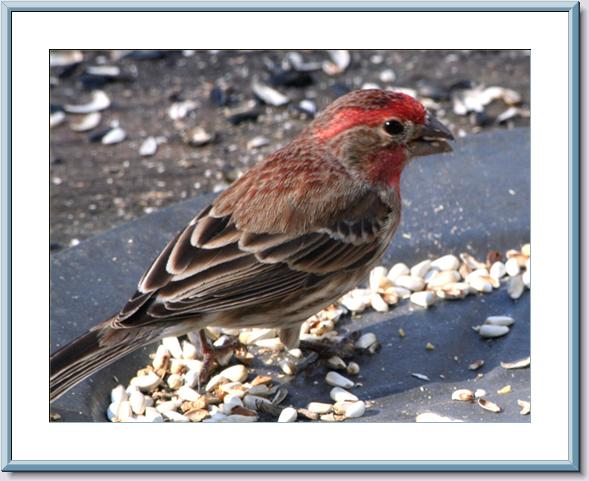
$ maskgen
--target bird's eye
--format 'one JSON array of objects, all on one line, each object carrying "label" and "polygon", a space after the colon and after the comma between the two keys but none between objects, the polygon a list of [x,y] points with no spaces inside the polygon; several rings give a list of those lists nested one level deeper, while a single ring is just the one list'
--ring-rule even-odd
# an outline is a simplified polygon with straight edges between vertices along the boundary
[{"label": "bird's eye", "polygon": [[404,130],[404,125],[400,122],[396,120],[389,120],[384,123],[384,129],[389,135],[393,135],[394,136],[402,134]]}]

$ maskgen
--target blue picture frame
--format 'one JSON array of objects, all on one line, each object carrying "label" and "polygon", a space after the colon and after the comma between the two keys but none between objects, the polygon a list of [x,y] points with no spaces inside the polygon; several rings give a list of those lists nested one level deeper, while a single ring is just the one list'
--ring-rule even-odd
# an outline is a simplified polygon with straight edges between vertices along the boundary
[{"label": "blue picture frame", "polygon": [[[270,2],[252,1],[247,3],[226,1],[214,2],[152,2],[139,4],[132,2],[6,2],[1,3],[2,56],[2,147],[1,151],[2,281],[1,303],[2,375],[2,453],[2,470],[14,472],[63,471],[245,471],[273,472],[280,471],[348,471],[427,471],[580,471],[580,227],[580,3],[575,1],[521,2],[516,1],[500,2],[426,2],[328,2]],[[303,461],[299,462],[287,461],[250,462],[236,461],[109,461],[105,462],[87,461],[56,462],[48,460],[28,461],[16,461],[12,459],[11,438],[11,273],[11,122],[11,16],[13,12],[42,12],[65,11],[254,11],[474,11],[536,12],[540,11],[567,12],[569,21],[569,126],[569,174],[570,188],[569,211],[571,230],[569,234],[570,254],[569,341],[570,345],[571,407],[569,414],[570,449],[568,461],[521,462],[517,461],[500,463],[423,461],[417,462],[391,461]]]}]

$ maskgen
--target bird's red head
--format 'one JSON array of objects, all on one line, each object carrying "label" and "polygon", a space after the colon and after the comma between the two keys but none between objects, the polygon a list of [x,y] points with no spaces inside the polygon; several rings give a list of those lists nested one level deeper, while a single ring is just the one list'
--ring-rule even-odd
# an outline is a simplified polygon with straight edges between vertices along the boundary
[{"label": "bird's red head", "polygon": [[310,133],[323,145],[353,174],[376,184],[382,183],[397,187],[403,167],[414,157],[452,151],[446,140],[452,140],[453,136],[447,128],[427,112],[421,103],[412,97],[399,92],[371,89],[355,91],[339,98],[320,114],[310,126]]}]

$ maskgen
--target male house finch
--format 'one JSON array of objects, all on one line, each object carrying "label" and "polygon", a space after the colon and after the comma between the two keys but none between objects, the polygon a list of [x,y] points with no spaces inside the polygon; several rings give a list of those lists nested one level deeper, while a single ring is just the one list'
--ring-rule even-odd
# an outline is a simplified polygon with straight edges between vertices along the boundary
[{"label": "male house finch", "polygon": [[357,285],[380,259],[399,224],[401,212],[400,175],[412,157],[452,151],[445,139],[454,139],[449,130],[427,112],[417,100],[402,93],[376,90],[355,91],[339,98],[327,108],[294,140],[249,170],[201,212],[168,244],[139,281],[137,290],[119,313],[101,323],[51,356],[50,397],[52,401],[86,377],[128,353],[166,336],[178,336],[210,325],[237,328],[255,327],[278,328],[281,341],[288,347],[296,346],[301,323]]}]

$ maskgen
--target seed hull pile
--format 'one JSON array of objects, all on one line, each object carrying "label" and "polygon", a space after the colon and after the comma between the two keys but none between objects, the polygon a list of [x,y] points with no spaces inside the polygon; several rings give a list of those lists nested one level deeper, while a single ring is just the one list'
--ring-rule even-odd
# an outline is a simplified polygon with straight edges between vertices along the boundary
[{"label": "seed hull pile", "polygon": [[[361,316],[368,308],[382,313],[405,301],[424,310],[436,304],[443,308],[442,300],[455,300],[500,290],[496,295],[505,295],[516,301],[530,285],[530,249],[528,243],[519,250],[510,250],[503,256],[496,252],[489,253],[485,263],[468,254],[448,255],[432,260],[426,260],[411,267],[398,263],[388,269],[380,265],[372,271],[366,288],[358,288],[343,296],[338,303],[330,306],[306,321],[301,328],[301,349],[286,350],[279,340],[277,331],[270,329],[249,329],[245,330],[208,328],[207,335],[215,347],[219,368],[203,378],[205,367],[199,356],[199,337],[192,333],[184,338],[166,338],[151,356],[151,362],[137,373],[127,386],[118,385],[112,391],[107,413],[109,420],[116,422],[188,422],[317,421],[332,422],[361,417],[375,405],[372,399],[360,399],[356,388],[361,385],[362,356],[377,355],[381,345],[376,335],[370,332],[345,334],[339,323],[345,319]],[[477,408],[496,413],[502,412],[501,402],[511,391],[511,386],[506,385],[490,398],[482,388],[475,393],[467,389],[448,385],[448,399],[470,402]],[[294,406],[289,401],[289,389],[295,389],[293,381],[310,368],[314,373],[323,372],[322,396]],[[506,336],[516,321],[506,312],[489,312],[485,320],[473,320],[473,328],[482,339]],[[529,359],[502,363],[503,369],[521,369],[529,366]],[[424,346],[425,350],[444,349],[443,338]],[[433,422],[436,414],[424,413],[416,417],[418,422]],[[399,376],[410,375],[425,382],[431,381],[426,374],[398,372]],[[530,412],[529,401],[517,400],[522,416]],[[470,361],[468,368],[476,372],[484,365],[484,359]],[[519,279],[523,286],[520,293],[512,290],[514,279]],[[307,350],[308,345],[320,346],[321,356]],[[405,332],[399,329],[399,337],[405,336]]]}]

